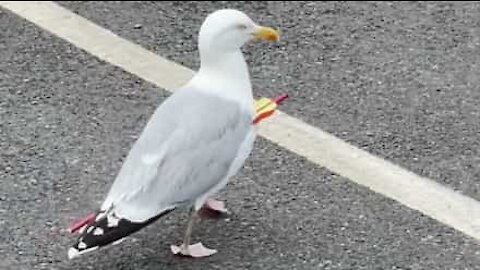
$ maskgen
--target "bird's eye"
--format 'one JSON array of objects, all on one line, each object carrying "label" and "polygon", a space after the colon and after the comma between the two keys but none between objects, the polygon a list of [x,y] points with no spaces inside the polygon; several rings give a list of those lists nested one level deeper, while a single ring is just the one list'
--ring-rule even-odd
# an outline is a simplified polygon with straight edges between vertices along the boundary
[{"label": "bird's eye", "polygon": [[243,24],[238,24],[237,27],[239,30],[246,30],[247,29],[247,25]]}]

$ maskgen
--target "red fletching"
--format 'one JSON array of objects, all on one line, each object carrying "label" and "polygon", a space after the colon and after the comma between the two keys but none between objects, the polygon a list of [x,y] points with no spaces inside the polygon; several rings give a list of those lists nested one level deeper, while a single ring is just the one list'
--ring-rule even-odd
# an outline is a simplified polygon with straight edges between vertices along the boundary
[{"label": "red fletching", "polygon": [[263,113],[256,117],[252,123],[252,124],[256,124],[260,122],[262,120],[272,115],[273,113],[273,111],[269,111],[264,113]]},{"label": "red fletching", "polygon": [[284,100],[288,98],[288,94],[284,93],[286,94],[283,94],[271,100],[277,104],[279,104],[284,101]]}]

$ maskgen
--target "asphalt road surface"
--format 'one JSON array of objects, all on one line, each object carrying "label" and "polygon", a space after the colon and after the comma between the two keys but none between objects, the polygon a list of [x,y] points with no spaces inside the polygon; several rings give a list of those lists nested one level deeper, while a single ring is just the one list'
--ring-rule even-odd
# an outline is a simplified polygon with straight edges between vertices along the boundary
[{"label": "asphalt road surface", "polygon": [[[167,97],[168,93],[96,58],[7,11],[0,8],[0,231],[0,269],[480,269],[480,246],[478,242],[432,219],[317,166],[263,139],[257,141],[253,154],[240,174],[222,194],[232,213],[220,219],[205,220],[195,229],[194,239],[220,251],[214,256],[198,260],[179,258],[169,254],[169,244],[179,244],[185,227],[186,211],[175,212],[120,244],[73,261],[67,260],[66,251],[75,239],[64,230],[74,219],[95,209],[102,200],[130,147],[155,108]],[[476,199],[480,200],[480,124],[480,95],[478,69],[480,61],[480,3],[291,3],[281,2],[235,3],[85,2],[60,2],[66,7],[102,26],[161,55],[194,69],[198,66],[195,37],[200,23],[208,13],[218,8],[233,6],[246,12],[258,22],[280,28],[283,41],[276,45],[257,44],[246,48],[256,96],[271,96],[286,90],[291,97],[282,110],[364,149],[446,185]]]}]

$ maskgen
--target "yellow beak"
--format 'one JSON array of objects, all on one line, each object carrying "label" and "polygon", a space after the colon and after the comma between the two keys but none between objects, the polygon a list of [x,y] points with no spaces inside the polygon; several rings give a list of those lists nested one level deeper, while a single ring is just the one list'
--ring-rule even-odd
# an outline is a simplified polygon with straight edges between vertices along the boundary
[{"label": "yellow beak", "polygon": [[262,40],[270,42],[277,42],[279,39],[279,35],[277,31],[272,28],[268,27],[259,26],[254,30],[253,35],[254,39]]}]

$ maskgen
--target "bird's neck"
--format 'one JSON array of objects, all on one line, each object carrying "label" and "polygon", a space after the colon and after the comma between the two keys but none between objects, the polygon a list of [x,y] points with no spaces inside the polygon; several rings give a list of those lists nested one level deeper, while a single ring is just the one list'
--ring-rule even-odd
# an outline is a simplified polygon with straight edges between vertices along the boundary
[{"label": "bird's neck", "polygon": [[244,80],[249,81],[248,68],[243,55],[239,49],[235,51],[227,52],[220,53],[212,52],[201,53],[201,63],[200,67],[199,72],[212,73],[217,73],[221,76],[228,79],[240,79]]},{"label": "bird's neck", "polygon": [[241,101],[253,102],[251,86],[247,64],[241,51],[239,50],[226,53],[201,53],[201,65],[196,77],[197,80],[208,80],[203,83],[209,83],[211,91],[217,92],[224,96]]}]

